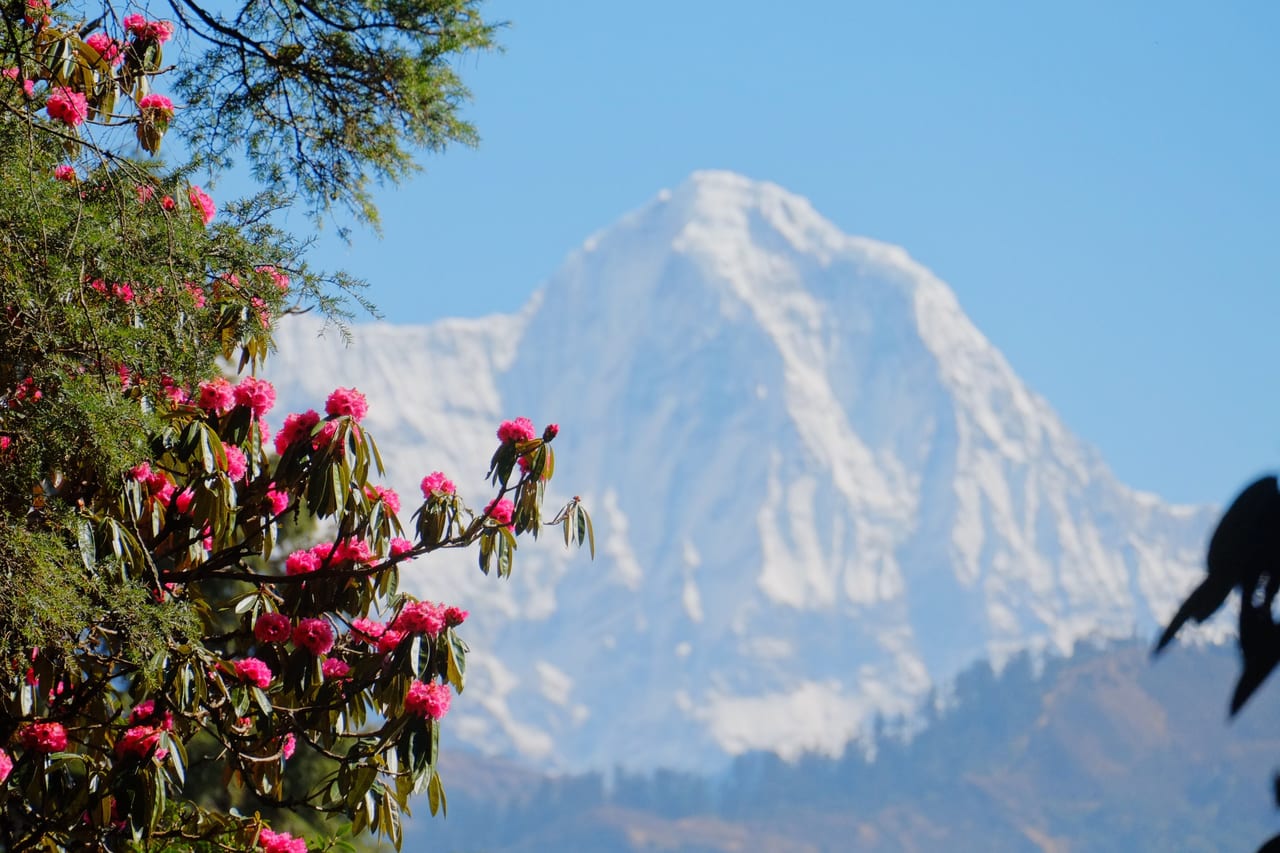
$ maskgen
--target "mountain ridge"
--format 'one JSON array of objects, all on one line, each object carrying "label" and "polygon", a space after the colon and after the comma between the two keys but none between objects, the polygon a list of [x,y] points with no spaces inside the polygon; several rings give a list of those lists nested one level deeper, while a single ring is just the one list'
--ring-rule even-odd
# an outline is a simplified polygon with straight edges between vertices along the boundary
[{"label": "mountain ridge", "polygon": [[522,548],[511,584],[486,583],[466,560],[405,571],[404,586],[421,595],[458,601],[472,610],[473,690],[459,698],[457,733],[468,744],[570,767],[710,766],[749,749],[839,754],[877,712],[902,713],[978,657],[1002,660],[1025,648],[1064,651],[1082,637],[1150,631],[1194,582],[1212,512],[1206,508],[1172,507],[1118,483],[1095,450],[1075,437],[970,321],[944,283],[898,247],[844,234],[783,188],[723,172],[702,172],[589,238],[519,313],[415,327],[357,326],[355,347],[344,352],[316,342],[314,324],[284,325],[272,374],[286,410],[310,407],[335,385],[359,385],[371,398],[369,422],[408,505],[422,473],[446,469],[475,506],[487,499],[480,482],[498,420],[517,415],[561,422],[556,488],[570,487],[591,501],[603,558],[591,566],[546,547]]}]

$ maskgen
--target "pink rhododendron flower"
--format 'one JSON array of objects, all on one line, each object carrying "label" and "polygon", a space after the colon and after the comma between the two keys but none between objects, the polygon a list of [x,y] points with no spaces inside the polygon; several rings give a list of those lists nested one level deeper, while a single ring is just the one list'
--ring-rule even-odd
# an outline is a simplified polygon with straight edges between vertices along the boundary
[{"label": "pink rhododendron flower", "polygon": [[485,513],[498,524],[502,526],[510,526],[511,524],[514,512],[514,505],[509,499],[503,498],[495,498],[485,507]]},{"label": "pink rhododendron flower", "polygon": [[351,622],[351,635],[356,639],[372,645],[386,632],[386,626],[379,622],[363,617],[358,617]]},{"label": "pink rhododendron flower", "polygon": [[271,265],[263,265],[254,268],[256,272],[264,274],[271,278],[276,287],[282,292],[287,292],[290,286],[290,278]]},{"label": "pink rhododendron flower", "polygon": [[303,648],[317,656],[327,653],[334,646],[334,629],[327,619],[319,618],[304,618],[299,621],[293,632],[293,641],[298,647]]},{"label": "pink rhododendron flower", "polygon": [[320,423],[320,415],[312,409],[306,412],[287,415],[282,426],[275,437],[275,448],[278,454],[283,455],[288,448],[295,443],[309,437],[313,428]]},{"label": "pink rhododendron flower", "polygon": [[445,716],[449,709],[451,701],[451,693],[447,684],[434,682],[426,683],[415,681],[411,686],[405,699],[405,709],[409,712],[423,718],[429,717],[434,720],[440,720]]},{"label": "pink rhododendron flower", "polygon": [[[167,211],[173,211],[176,207],[176,203],[172,196],[166,194],[161,201],[162,208]],[[201,308],[203,304],[203,293],[201,293]]]},{"label": "pink rhododendron flower", "polygon": [[153,93],[143,97],[138,103],[139,108],[143,111],[144,115],[151,111],[158,113],[165,119],[172,119],[174,112],[174,107],[172,101],[168,98],[162,95]]},{"label": "pink rhododendron flower", "polygon": [[150,185],[142,184],[135,187],[138,198],[140,204],[144,204],[154,197],[155,189]]},{"label": "pink rhododendron flower", "polygon": [[234,445],[226,444],[223,448],[227,461],[226,473],[232,482],[239,482],[247,472],[247,458],[241,449]]},{"label": "pink rhododendron flower", "polygon": [[195,494],[192,488],[188,488],[176,494],[173,499],[173,507],[179,515],[185,516],[189,514],[194,500]]},{"label": "pink rhododendron flower", "polygon": [[273,673],[266,663],[256,658],[250,657],[234,662],[236,676],[243,682],[250,683],[264,689],[268,687],[273,677]]},{"label": "pink rhododendron flower", "polygon": [[13,767],[13,762],[9,755],[4,750],[0,749],[0,784],[3,784],[10,774]]},{"label": "pink rhododendron flower", "polygon": [[50,22],[50,18],[47,12],[51,11],[51,0],[26,0],[25,7],[24,20],[28,25],[47,26]]},{"label": "pink rhododendron flower", "polygon": [[291,732],[284,736],[281,746],[281,752],[283,759],[288,760],[294,755],[296,748],[296,736]]},{"label": "pink rhododendron flower", "polygon": [[340,679],[349,675],[350,671],[350,666],[346,662],[339,658],[326,658],[322,664],[322,672],[325,678]]},{"label": "pink rhododendron flower", "polygon": [[174,27],[172,23],[160,20],[148,21],[143,15],[135,13],[127,16],[123,19],[122,23],[126,31],[141,41],[153,41],[160,45],[165,42],[174,34]]},{"label": "pink rhododendron flower", "polygon": [[[16,83],[22,75],[18,67],[10,67],[0,70],[0,74]],[[30,79],[22,79],[22,85],[23,91],[26,97],[30,98],[34,96],[34,81]]]},{"label": "pink rhododendron flower", "polygon": [[441,472],[437,471],[425,476],[421,483],[421,489],[425,498],[429,499],[436,494],[452,495],[456,493],[455,484]]},{"label": "pink rhododendron flower", "polygon": [[76,172],[73,166],[66,164],[62,164],[54,168],[54,175],[57,180],[67,182],[75,182],[77,178]]},{"label": "pink rhododendron flower", "polygon": [[497,431],[497,437],[504,442],[519,442],[532,440],[536,434],[533,424],[527,417],[519,417],[513,420],[503,421]]},{"label": "pink rhododendron flower", "polygon": [[236,404],[250,409],[255,418],[260,418],[270,410],[276,401],[276,391],[273,385],[269,381],[246,375],[234,389],[234,397]]},{"label": "pink rhododendron flower", "polygon": [[137,723],[149,719],[155,712],[155,702],[152,698],[136,704],[130,714],[130,723]]},{"label": "pink rhododendron flower", "polygon": [[190,186],[188,195],[193,208],[197,211],[204,225],[208,225],[216,215],[216,207],[212,199],[197,186]]},{"label": "pink rhododendron flower", "polygon": [[320,557],[311,550],[298,550],[291,553],[286,560],[286,574],[291,575],[305,574],[316,571],[320,566],[322,561]]},{"label": "pink rhododendron flower", "polygon": [[387,508],[393,513],[398,513],[400,510],[400,500],[398,495],[393,489],[379,485],[374,486],[367,486],[365,493],[369,500],[374,501],[382,501]]},{"label": "pink rhododendron flower", "polygon": [[83,123],[88,115],[88,107],[85,95],[65,87],[56,87],[52,91],[46,103],[46,111],[51,118],[59,120],[71,127],[76,127]]},{"label": "pink rhododendron flower", "polygon": [[234,390],[229,381],[221,376],[211,380],[200,383],[197,404],[203,410],[218,415],[223,415],[231,411],[235,404]]},{"label": "pink rhododendron flower", "polygon": [[122,45],[103,31],[90,35],[84,39],[85,43],[96,51],[102,58],[113,66],[118,65],[123,60]]},{"label": "pink rhododendron flower", "polygon": [[272,487],[267,490],[266,496],[271,505],[273,515],[278,516],[287,511],[291,501],[290,495],[286,492],[279,491]]},{"label": "pink rhododendron flower", "polygon": [[340,541],[332,551],[332,556],[335,561],[347,561],[364,564],[371,563],[376,560],[376,555],[366,541],[354,539]]},{"label": "pink rhododendron flower", "polygon": [[367,414],[368,406],[365,396],[355,388],[337,388],[327,397],[325,409],[329,416],[349,416],[358,423]]},{"label": "pink rhododendron flower", "polygon": [[189,401],[189,396],[185,390],[175,383],[171,377],[167,376],[162,376],[160,380],[160,385],[164,396],[172,405],[180,405]]},{"label": "pink rhododendron flower", "polygon": [[[136,726],[127,729],[117,742],[115,746],[116,755],[120,756],[131,755],[140,759],[146,759],[158,745],[160,738],[160,732],[152,727],[148,726]],[[162,760],[167,751],[159,750],[155,757]]]},{"label": "pink rhododendron flower", "polygon": [[[338,429],[338,423],[334,421],[327,421],[315,436],[312,442],[312,446],[314,450],[319,451],[333,447],[334,439]],[[345,456],[345,447],[340,445],[333,449],[339,457]]]},{"label": "pink rhododendron flower", "polygon": [[283,613],[275,612],[268,612],[260,615],[254,626],[254,636],[261,643],[279,643],[288,641],[292,634],[293,625],[289,617]]},{"label": "pink rhododendron flower", "polygon": [[443,608],[438,605],[425,601],[419,601],[406,604],[391,624],[391,628],[408,633],[421,633],[433,638],[439,635],[445,624],[445,617]]},{"label": "pink rhododendron flower", "polygon": [[385,654],[393,652],[405,635],[404,631],[389,628],[380,635],[376,642],[376,646],[379,652]]},{"label": "pink rhododendron flower", "polygon": [[44,754],[59,752],[66,748],[68,740],[66,729],[59,723],[55,722],[39,722],[26,725],[19,732],[19,741],[25,749]]},{"label": "pink rhododendron flower", "polygon": [[444,615],[446,625],[451,628],[461,625],[469,615],[468,611],[459,608],[455,606],[450,606],[446,608]]},{"label": "pink rhododendron flower", "polygon": [[390,542],[389,548],[390,556],[394,558],[402,555],[412,550],[413,546],[412,542],[406,539],[399,537],[395,537]]},{"label": "pink rhododendron flower", "polygon": [[294,837],[287,832],[277,833],[267,828],[263,828],[259,834],[259,844],[265,853],[307,853],[307,847],[304,839]]}]

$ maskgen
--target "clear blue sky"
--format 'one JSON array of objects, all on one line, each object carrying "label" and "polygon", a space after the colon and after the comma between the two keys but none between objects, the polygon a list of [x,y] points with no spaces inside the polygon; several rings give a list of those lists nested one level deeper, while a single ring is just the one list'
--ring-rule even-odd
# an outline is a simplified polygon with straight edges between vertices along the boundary
[{"label": "clear blue sky", "polygon": [[902,245],[952,285],[965,309],[1032,387],[1052,401],[1072,429],[1099,448],[1123,480],[1177,501],[1225,501],[1247,477],[1280,461],[1280,118],[1280,5],[1270,2],[1048,3],[990,2],[593,2],[559,0],[541,3],[493,2],[488,14],[512,22],[500,37],[506,50],[462,62],[476,100],[467,112],[483,134],[482,146],[427,159],[425,176],[381,195],[386,238],[357,233],[350,250],[326,237],[315,258],[370,279],[373,299],[398,323],[515,310],[581,240],[698,168],[727,168],[800,192],[842,229]]}]

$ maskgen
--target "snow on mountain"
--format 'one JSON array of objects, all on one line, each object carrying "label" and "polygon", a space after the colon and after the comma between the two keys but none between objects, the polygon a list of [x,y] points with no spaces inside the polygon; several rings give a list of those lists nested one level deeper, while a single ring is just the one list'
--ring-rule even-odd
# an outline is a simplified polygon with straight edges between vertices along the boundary
[{"label": "snow on mountain", "polygon": [[284,412],[317,406],[335,385],[357,385],[371,400],[370,425],[408,506],[422,475],[438,468],[452,474],[476,507],[488,500],[482,481],[499,420],[518,415],[560,423],[555,500],[580,493],[594,512],[600,553],[596,563],[563,551],[554,536],[522,545],[509,583],[480,575],[471,557],[421,561],[404,572],[404,584],[419,595],[459,603],[473,611],[465,633],[474,650],[468,690],[456,704],[449,734],[489,752],[514,753],[560,767],[710,767],[746,749],[840,752],[877,711],[899,713],[978,657],[1001,659],[1022,648],[1067,650],[1081,637],[1149,632],[1195,581],[1212,513],[1204,508],[1172,507],[1118,483],[1095,451],[1072,436],[1045,400],[1031,392],[964,314],[947,286],[898,247],[842,233],[802,199],[776,186],[721,172],[702,172],[587,240],[519,314],[418,326],[359,325],[350,349],[306,319],[283,323],[272,369]]}]

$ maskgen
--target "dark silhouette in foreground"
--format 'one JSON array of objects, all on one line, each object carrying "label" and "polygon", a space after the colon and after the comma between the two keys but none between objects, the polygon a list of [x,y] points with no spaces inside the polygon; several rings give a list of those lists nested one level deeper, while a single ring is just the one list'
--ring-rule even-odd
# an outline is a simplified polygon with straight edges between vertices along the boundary
[{"label": "dark silhouette in foreground", "polygon": [[[1222,517],[1212,537],[1207,556],[1208,575],[1181,606],[1160,638],[1152,654],[1157,654],[1169,644],[1180,629],[1192,618],[1200,624],[1212,617],[1223,605],[1233,590],[1240,590],[1240,602],[1238,642],[1243,667],[1231,698],[1230,715],[1234,717],[1280,662],[1280,628],[1273,614],[1273,604],[1280,587],[1280,491],[1275,475],[1256,480],[1240,494]],[[1280,834],[1265,844],[1257,853],[1280,853]],[[1276,777],[1276,800],[1280,806],[1280,777]]]}]

